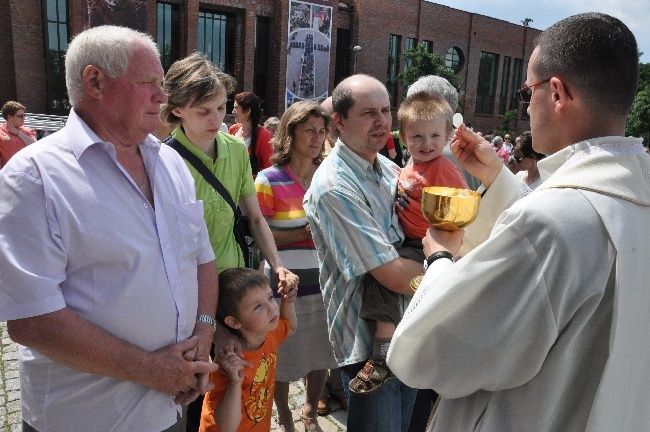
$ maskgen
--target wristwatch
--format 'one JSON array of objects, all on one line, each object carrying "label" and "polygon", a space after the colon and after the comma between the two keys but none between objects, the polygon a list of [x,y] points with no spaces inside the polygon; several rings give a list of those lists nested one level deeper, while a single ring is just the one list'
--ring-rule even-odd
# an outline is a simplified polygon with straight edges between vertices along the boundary
[{"label": "wristwatch", "polygon": [[437,251],[439,252],[435,252],[425,259],[423,265],[423,266],[425,274],[427,270],[430,265],[435,261],[439,259],[448,259],[452,261],[452,262],[456,262],[453,256],[450,252],[446,251]]},{"label": "wristwatch", "polygon": [[207,315],[201,315],[197,317],[196,322],[199,323],[206,323],[210,324],[213,328],[213,331],[216,331],[217,321],[213,318]]}]

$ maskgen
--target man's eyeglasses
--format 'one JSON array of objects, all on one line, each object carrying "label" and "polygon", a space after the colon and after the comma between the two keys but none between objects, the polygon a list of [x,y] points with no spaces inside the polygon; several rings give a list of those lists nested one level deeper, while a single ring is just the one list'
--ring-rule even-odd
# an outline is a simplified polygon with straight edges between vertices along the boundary
[{"label": "man's eyeglasses", "polygon": [[22,118],[26,117],[25,116],[25,114],[17,114],[19,115],[15,115],[15,117]]},{"label": "man's eyeglasses", "polygon": [[532,88],[539,85],[549,82],[550,82],[550,78],[543,81],[524,87],[517,90],[518,95],[521,102],[525,104],[526,104],[530,103],[532,96]]}]

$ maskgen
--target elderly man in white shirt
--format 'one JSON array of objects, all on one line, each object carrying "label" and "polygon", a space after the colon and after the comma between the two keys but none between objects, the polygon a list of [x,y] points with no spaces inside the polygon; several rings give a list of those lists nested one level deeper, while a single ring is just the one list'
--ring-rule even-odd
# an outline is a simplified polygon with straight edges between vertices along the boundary
[{"label": "elderly man in white shirt", "polygon": [[167,100],[160,86],[163,75],[155,43],[147,36],[126,28],[103,26],[83,31],[71,42],[66,58],[67,85],[73,109],[64,128],[15,156],[0,173],[0,253],[0,319],[8,321],[9,336],[20,345],[19,351],[23,431],[177,431],[181,429],[181,407],[211,387],[207,376],[218,367],[209,361],[217,296],[216,267],[203,216],[203,204],[195,199],[194,183],[181,157],[149,134],[157,128],[159,105]]},{"label": "elderly man in white shirt", "polygon": [[462,126],[451,145],[460,162],[488,187],[481,206],[487,208],[483,216],[505,209],[486,240],[456,263],[449,256],[459,251],[463,232],[446,233],[431,228],[423,241],[428,258],[426,274],[395,334],[388,358],[389,367],[407,384],[434,388],[442,398],[430,431],[646,431],[650,422],[645,396],[650,392],[650,291],[646,288],[650,275],[647,259],[650,252],[650,234],[641,224],[650,218],[650,157],[646,155],[640,139],[625,137],[625,122],[635,96],[638,76],[638,56],[635,38],[622,21],[601,13],[575,15],[554,25],[541,34],[529,62],[526,87],[519,94],[528,107],[536,151],[551,155],[538,164],[544,181],[532,194],[515,202],[523,192],[515,177],[502,166],[487,143]]}]

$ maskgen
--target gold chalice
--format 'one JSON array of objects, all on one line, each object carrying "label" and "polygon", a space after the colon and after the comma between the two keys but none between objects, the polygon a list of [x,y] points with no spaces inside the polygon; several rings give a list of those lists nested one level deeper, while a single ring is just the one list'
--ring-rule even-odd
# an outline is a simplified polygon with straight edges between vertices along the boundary
[{"label": "gold chalice", "polygon": [[460,189],[445,187],[437,187],[425,187],[422,192],[422,197],[421,206],[422,212],[426,219],[436,228],[448,231],[456,231],[468,225],[476,219],[479,207],[480,196],[477,192],[465,189]]},{"label": "gold chalice", "polygon": [[[480,198],[480,194],[471,190],[446,187],[433,187],[425,187],[422,192],[421,208],[424,216],[435,228],[448,231],[456,231],[463,228],[473,222],[476,218],[478,213]],[[410,287],[415,291],[418,287],[424,275],[420,275],[413,278],[410,283]]]}]

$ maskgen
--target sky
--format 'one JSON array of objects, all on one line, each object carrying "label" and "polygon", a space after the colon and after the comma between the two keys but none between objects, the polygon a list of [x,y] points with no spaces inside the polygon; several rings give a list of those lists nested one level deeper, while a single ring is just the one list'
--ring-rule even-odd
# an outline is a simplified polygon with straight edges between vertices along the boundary
[{"label": "sky", "polygon": [[461,10],[500,19],[511,23],[520,24],[526,18],[531,18],[530,27],[543,30],[558,21],[574,14],[589,12],[601,12],[617,17],[627,25],[635,36],[640,50],[644,53],[640,62],[650,63],[650,0],[504,0],[427,0]]}]

